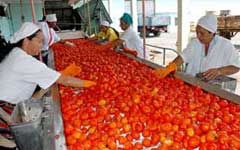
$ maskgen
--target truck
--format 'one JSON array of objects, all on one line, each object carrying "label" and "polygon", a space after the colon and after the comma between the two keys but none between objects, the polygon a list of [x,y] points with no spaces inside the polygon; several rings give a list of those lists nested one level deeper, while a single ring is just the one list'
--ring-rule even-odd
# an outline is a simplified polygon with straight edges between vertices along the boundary
[{"label": "truck", "polygon": [[[145,19],[145,24],[146,36],[148,37],[152,33],[155,35],[153,36],[158,36],[162,33],[160,32],[168,32],[168,27],[170,24],[171,19],[170,16],[163,15],[159,14],[157,14],[150,16],[146,16]],[[143,36],[143,23],[142,14],[138,14],[138,32],[140,32],[140,36]]]},{"label": "truck", "polygon": [[228,39],[230,39],[236,35],[240,30],[240,15],[229,15],[229,12],[227,11],[221,11],[220,15],[217,17],[218,21],[218,31],[219,35],[220,35]]}]

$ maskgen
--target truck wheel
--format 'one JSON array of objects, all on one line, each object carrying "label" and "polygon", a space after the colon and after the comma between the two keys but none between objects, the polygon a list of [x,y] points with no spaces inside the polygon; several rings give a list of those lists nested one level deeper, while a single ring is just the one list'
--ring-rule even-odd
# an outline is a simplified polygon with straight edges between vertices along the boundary
[{"label": "truck wheel", "polygon": [[161,32],[159,30],[158,32],[154,32],[154,36],[160,36]]},{"label": "truck wheel", "polygon": [[[150,33],[150,32],[146,30],[146,37],[149,37]],[[143,37],[143,32],[140,32],[140,37]]]}]

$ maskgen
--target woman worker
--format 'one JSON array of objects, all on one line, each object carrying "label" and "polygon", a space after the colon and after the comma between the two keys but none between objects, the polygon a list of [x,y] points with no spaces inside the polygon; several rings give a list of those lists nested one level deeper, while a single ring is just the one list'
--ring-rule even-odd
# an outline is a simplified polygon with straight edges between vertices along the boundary
[{"label": "woman worker", "polygon": [[43,90],[48,88],[55,83],[58,83],[66,86],[79,87],[89,87],[95,85],[95,82],[80,79],[62,74],[49,68],[43,63],[32,57],[39,54],[41,49],[43,45],[43,34],[38,26],[29,22],[27,22],[22,24],[20,28],[13,36],[10,40],[11,46],[1,48],[0,53],[0,100],[11,103],[12,104],[16,104],[21,101],[26,100],[31,98],[36,87],[38,84]]},{"label": "woman worker", "polygon": [[137,52],[137,56],[141,58],[143,58],[143,45],[142,41],[137,33],[133,28],[132,26],[133,22],[132,18],[128,13],[124,13],[122,17],[120,19],[120,26],[123,31],[124,31],[122,35],[120,37],[120,41],[123,45],[124,46],[131,50],[136,50]]},{"label": "woman worker", "polygon": [[179,66],[184,63],[187,63],[187,68],[186,73],[194,76],[200,73],[204,79],[209,80],[213,79],[221,75],[230,75],[235,73],[239,71],[240,65],[239,59],[239,55],[237,51],[229,40],[222,37],[216,35],[217,29],[217,20],[216,16],[212,15],[207,15],[200,18],[197,24],[196,30],[197,38],[190,42],[183,52],[183,55],[179,56],[164,69],[156,70],[156,73],[163,77],[167,76],[171,72],[175,70]]},{"label": "woman worker", "polygon": [[56,14],[50,14],[46,15],[46,20],[44,20],[40,22],[38,22],[38,24],[43,33],[44,38],[43,42],[43,46],[41,50],[42,59],[45,64],[47,64],[48,60],[49,47],[53,44],[57,42],[59,42],[66,45],[73,47],[76,46],[73,43],[62,39],[58,36],[54,29],[56,27],[57,19]]},{"label": "woman worker", "polygon": [[102,22],[101,20],[100,27],[100,32],[94,37],[90,39],[93,40],[102,40],[104,41],[111,42],[119,38],[119,34],[115,29],[111,27],[108,21],[103,20]]}]

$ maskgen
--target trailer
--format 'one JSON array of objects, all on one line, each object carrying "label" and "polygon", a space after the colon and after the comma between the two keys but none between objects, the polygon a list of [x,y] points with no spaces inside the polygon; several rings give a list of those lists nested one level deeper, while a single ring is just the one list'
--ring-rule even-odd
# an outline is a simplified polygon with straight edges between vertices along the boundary
[{"label": "trailer", "polygon": [[228,39],[230,39],[236,35],[240,30],[240,15],[231,15],[225,14],[221,15],[221,13],[219,17],[218,15],[218,29],[219,35],[220,35]]},{"label": "trailer", "polygon": [[[150,16],[146,16],[145,19],[145,24],[146,34],[147,38],[152,32],[154,35],[154,36],[158,36],[162,33],[160,32],[168,32],[168,26],[170,25],[171,21],[171,20],[170,16],[160,15],[161,14],[157,14]],[[143,25],[142,14],[138,14],[138,32],[140,32],[140,36],[144,35],[143,34]]]}]

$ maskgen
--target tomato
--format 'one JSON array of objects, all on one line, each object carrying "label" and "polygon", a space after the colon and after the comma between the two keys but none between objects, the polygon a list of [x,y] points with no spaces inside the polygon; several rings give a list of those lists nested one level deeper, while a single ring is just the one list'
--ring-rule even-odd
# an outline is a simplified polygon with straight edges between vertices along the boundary
[{"label": "tomato", "polygon": [[193,147],[191,148],[195,148],[199,146],[200,142],[200,140],[198,136],[193,136],[189,138],[188,142],[188,146]]},{"label": "tomato", "polygon": [[151,140],[147,138],[144,138],[143,142],[142,143],[144,147],[150,147],[151,145]]},{"label": "tomato", "polygon": [[219,139],[218,138],[216,131],[211,130],[211,131],[208,132],[206,136],[206,141],[211,142],[213,142]]},{"label": "tomato", "polygon": [[187,132],[186,130],[188,136],[190,136],[190,137],[195,135],[195,132],[193,128],[187,128]]},{"label": "tomato", "polygon": [[[95,81],[98,85],[87,88],[81,88],[77,89],[60,85],[59,90],[61,102],[61,108],[64,124],[64,131],[66,138],[68,149],[124,149],[146,149],[147,147],[161,143],[159,147],[153,149],[193,149],[199,147],[199,149],[239,149],[240,128],[239,123],[240,121],[239,116],[240,106],[211,94],[204,91],[198,86],[191,86],[176,78],[168,77],[161,79],[153,73],[153,69],[140,62],[128,58],[114,51],[109,49],[108,45],[102,46],[83,39],[70,40],[75,43],[78,47],[71,48],[58,43],[53,45],[55,67],[57,71],[62,70],[69,65],[73,63],[81,67],[81,72],[77,72],[72,71],[76,78]],[[137,144],[131,142],[137,140]],[[117,143],[122,144],[122,148]],[[144,140],[140,142],[143,137]]]},{"label": "tomato", "polygon": [[200,126],[201,131],[204,132],[208,132],[209,130],[209,124],[207,123],[201,123]]}]

